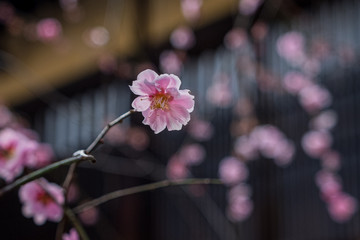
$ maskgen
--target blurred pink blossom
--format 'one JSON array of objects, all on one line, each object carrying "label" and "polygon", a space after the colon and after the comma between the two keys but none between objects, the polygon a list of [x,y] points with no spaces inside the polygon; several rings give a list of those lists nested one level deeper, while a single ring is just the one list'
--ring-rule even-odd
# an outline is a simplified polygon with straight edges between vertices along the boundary
[{"label": "blurred pink blossom", "polygon": [[173,155],[168,162],[166,169],[167,178],[175,180],[179,179],[183,179],[187,177],[189,173],[186,163],[182,158],[177,155]]},{"label": "blurred pink blossom", "polygon": [[291,64],[294,65],[300,65],[305,59],[306,58],[304,49],[305,41],[304,37],[300,32],[292,31],[284,34],[278,38],[276,45],[278,54],[286,60]]},{"label": "blurred pink blossom", "polygon": [[199,141],[204,141],[208,140],[213,136],[214,130],[214,129],[211,123],[209,122],[195,117],[189,122],[189,126],[187,129],[189,134],[195,139]]},{"label": "blurred pink blossom", "polygon": [[46,179],[42,178],[28,183],[22,186],[19,191],[19,198],[23,205],[22,210],[23,215],[28,218],[33,217],[35,224],[40,225],[44,224],[46,220],[58,222],[62,219],[63,214],[63,210],[62,205],[64,202],[64,193],[62,188],[56,184],[52,183],[49,183]]},{"label": "blurred pink blossom", "polygon": [[229,202],[234,201],[239,197],[243,197],[250,198],[250,197],[252,193],[250,186],[246,184],[242,183],[240,184],[238,184],[230,188],[227,195]]},{"label": "blurred pink blossom", "polygon": [[51,18],[45,18],[37,23],[37,25],[36,30],[38,38],[42,41],[46,42],[50,42],[58,39],[60,36],[62,32],[62,28],[61,24],[57,19]]},{"label": "blurred pink blossom", "polygon": [[253,138],[250,138],[246,136],[241,136],[237,138],[234,144],[234,149],[235,153],[239,155],[246,160],[253,160],[257,158],[258,156],[258,151],[256,143],[253,140]]},{"label": "blurred pink blossom", "polygon": [[332,171],[337,171],[340,169],[341,165],[340,154],[337,152],[333,150],[328,150],[330,151],[327,151],[321,156],[322,166],[325,169]]},{"label": "blurred pink blossom", "polygon": [[158,74],[151,70],[145,70],[138,75],[137,78],[130,87],[131,90],[134,94],[139,95],[132,103],[132,107],[137,111],[141,112],[144,117],[143,123],[150,126],[155,133],[156,134],[162,131],[166,128],[170,131],[175,130],[179,130],[190,121],[190,114],[194,108],[194,96],[189,93],[189,90],[180,90],[181,80],[176,75],[170,74],[163,74],[159,76]]},{"label": "blurred pink blossom", "polygon": [[339,193],[331,198],[328,207],[329,212],[332,219],[338,222],[343,222],[347,221],[354,215],[357,210],[357,202],[355,198],[347,194],[343,193]]},{"label": "blurred pink blossom", "polygon": [[329,91],[326,89],[318,85],[312,85],[302,89],[299,93],[299,100],[304,109],[310,113],[314,113],[330,105],[332,101],[332,97]]},{"label": "blurred pink blossom", "polygon": [[335,174],[332,172],[325,170],[321,170],[316,174],[315,179],[316,183],[319,188],[321,192],[322,197],[324,201],[328,202],[331,197],[338,194],[342,191],[342,187],[340,178]]},{"label": "blurred pink blossom", "polygon": [[181,6],[182,12],[184,16],[187,20],[192,21],[197,20],[200,16],[200,12],[203,1],[201,0],[181,0]]},{"label": "blurred pink blossom", "polygon": [[80,240],[79,236],[77,232],[73,227],[72,229],[70,229],[69,233],[64,233],[62,236],[62,240]]},{"label": "blurred pink blossom", "polygon": [[99,212],[98,208],[94,207],[91,207],[79,213],[79,218],[82,222],[85,225],[90,226],[96,224],[96,223],[98,220],[99,216]]},{"label": "blurred pink blossom", "polygon": [[185,161],[188,166],[197,165],[199,165],[204,160],[206,153],[206,152],[203,146],[199,144],[193,143],[194,144],[189,144],[182,147],[179,153],[179,154],[184,161]]},{"label": "blurred pink blossom", "polygon": [[239,196],[231,199],[228,204],[227,210],[227,214],[229,218],[233,221],[242,221],[248,218],[252,212],[253,210],[253,204],[250,198],[243,196]]},{"label": "blurred pink blossom", "polygon": [[76,201],[79,197],[80,193],[79,192],[79,187],[76,183],[72,182],[69,186],[68,190],[67,191],[66,198],[68,203],[72,203]]},{"label": "blurred pink blossom", "polygon": [[217,80],[214,81],[207,90],[206,95],[208,101],[215,106],[224,108],[228,107],[232,104],[233,100],[233,95],[231,89],[229,77],[225,74],[221,74],[215,77]]},{"label": "blurred pink blossom", "polygon": [[304,150],[308,155],[314,158],[318,158],[329,149],[330,149],[332,142],[332,137],[330,133],[326,131],[308,131],[302,138],[302,139],[301,143]]},{"label": "blurred pink blossom", "polygon": [[310,125],[313,129],[318,130],[331,130],[337,123],[337,114],[335,111],[331,110],[327,110],[321,112],[315,117],[311,120]]},{"label": "blurred pink blossom", "polygon": [[115,126],[111,128],[108,132],[105,137],[105,140],[112,145],[119,145],[123,144],[127,140],[127,136],[126,133],[127,129],[122,125],[115,125]]},{"label": "blurred pink blossom", "polygon": [[15,12],[14,8],[10,3],[4,2],[0,2],[0,23],[4,23],[5,25],[12,21],[12,20],[15,16]]},{"label": "blurred pink blossom", "polygon": [[248,40],[247,38],[247,34],[245,30],[241,28],[233,28],[225,35],[224,39],[224,43],[227,48],[231,50],[233,49],[237,49],[242,47],[246,44]]},{"label": "blurred pink blossom", "polygon": [[282,82],[283,86],[288,92],[292,94],[296,94],[304,88],[312,85],[312,81],[307,77],[301,73],[299,72],[288,72],[284,77]]},{"label": "blurred pink blossom", "polygon": [[71,11],[75,10],[78,6],[78,0],[59,0],[59,3],[62,9],[66,11]]},{"label": "blurred pink blossom", "polygon": [[258,41],[260,41],[264,40],[268,32],[268,26],[265,22],[261,21],[257,21],[253,26],[251,29],[251,33],[254,39]]},{"label": "blurred pink blossom", "polygon": [[219,165],[219,175],[221,180],[227,185],[232,185],[237,184],[247,179],[249,173],[247,168],[245,164],[238,159],[234,157],[224,157],[226,158],[222,159]]},{"label": "blurred pink blossom", "polygon": [[134,149],[138,151],[142,151],[146,149],[148,146],[150,141],[149,137],[145,131],[141,128],[137,127],[131,127],[133,128],[129,128],[126,135],[127,138],[126,139],[127,143]]},{"label": "blurred pink blossom", "polygon": [[295,149],[294,145],[291,141],[287,140],[283,140],[283,141],[278,142],[272,153],[272,157],[274,160],[275,164],[276,164],[279,166],[285,166],[291,163],[293,159],[293,157],[295,153]]},{"label": "blurred pink blossom", "polygon": [[38,143],[34,144],[34,141],[30,141],[33,143],[33,148],[30,148],[30,146],[28,146],[27,151],[27,156],[25,160],[25,165],[31,168],[35,168],[37,169],[45,166],[49,164],[52,160],[54,156],[54,154],[52,148],[49,144],[44,144]]},{"label": "blurred pink blossom", "polygon": [[12,116],[11,112],[10,111],[6,106],[2,105],[0,105],[0,128],[2,128],[9,124],[11,122]]},{"label": "blurred pink blossom", "polygon": [[171,33],[170,40],[170,41],[174,48],[185,50],[187,50],[191,48],[195,43],[195,37],[193,32],[191,28],[184,26],[182,26],[177,28]]},{"label": "blurred pink blossom", "polygon": [[262,0],[239,0],[239,12],[244,15],[250,15],[254,13],[261,4],[264,1]]},{"label": "blurred pink blossom", "polygon": [[[15,177],[22,173],[25,160],[24,158],[26,155],[30,140],[29,140],[24,136],[18,132],[10,128],[6,128],[0,132],[0,176],[8,182],[12,181]],[[30,144],[31,149],[34,144]]]},{"label": "blurred pink blossom", "polygon": [[170,50],[165,50],[167,51],[163,51],[160,55],[160,60],[159,58],[160,66],[161,70],[164,72],[176,74],[180,74],[182,66],[182,61],[179,57],[175,52]]}]

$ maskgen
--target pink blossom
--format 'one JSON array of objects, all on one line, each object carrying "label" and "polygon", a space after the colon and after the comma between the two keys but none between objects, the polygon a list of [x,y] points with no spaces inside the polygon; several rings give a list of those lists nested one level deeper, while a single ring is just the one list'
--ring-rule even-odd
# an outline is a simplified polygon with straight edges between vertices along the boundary
[{"label": "pink blossom", "polygon": [[126,137],[127,135],[127,143],[133,148],[138,151],[142,151],[146,149],[149,144],[150,140],[149,137],[143,129],[138,127],[131,127],[133,128],[129,128]]},{"label": "pink blossom", "polygon": [[312,85],[312,81],[304,75],[302,73],[296,72],[288,72],[284,77],[282,82],[284,87],[288,92],[292,94],[296,94],[303,89],[308,86]]},{"label": "pink blossom", "polygon": [[341,182],[339,177],[333,173],[325,170],[321,170],[316,174],[315,179],[317,185],[320,189],[322,197],[325,201],[329,201],[329,199],[333,196],[338,194],[342,191],[342,187]]},{"label": "pink blossom", "polygon": [[176,28],[171,34],[170,39],[171,44],[175,47],[175,48],[185,50],[189,49],[194,45],[195,41],[195,37],[193,32],[191,28],[184,26]]},{"label": "pink blossom", "polygon": [[194,118],[190,121],[189,126],[187,129],[189,134],[195,139],[199,141],[204,141],[209,140],[212,136],[214,132],[214,129],[211,123],[207,121],[198,118]]},{"label": "pink blossom", "polygon": [[253,14],[256,10],[261,4],[264,1],[262,0],[240,0],[239,3],[239,12],[244,15],[249,15]]},{"label": "pink blossom", "polygon": [[316,158],[320,157],[321,155],[331,147],[332,141],[332,136],[326,131],[309,131],[303,136],[302,141],[301,143],[304,150],[309,156]]},{"label": "pink blossom", "polygon": [[58,39],[61,34],[62,30],[62,28],[61,24],[57,19],[51,18],[47,18],[38,22],[36,31],[39,39],[45,42],[48,42],[53,41]]},{"label": "pink blossom", "polygon": [[76,184],[72,182],[69,186],[68,191],[67,189],[67,194],[66,198],[68,203],[72,203],[74,202],[78,199],[80,194],[79,190],[79,186]]},{"label": "pink blossom", "polygon": [[[54,154],[52,148],[49,144],[45,144],[35,143],[35,141],[31,141],[30,144],[27,149],[27,156],[25,160],[25,165],[31,168],[40,168],[45,166],[49,164],[52,160],[54,156]],[[32,148],[30,147],[32,144]]]},{"label": "pink blossom", "polygon": [[279,55],[289,62],[290,64],[297,65],[301,64],[306,59],[304,49],[305,41],[304,37],[301,33],[294,31],[283,34],[284,35],[280,36],[276,43],[277,47],[277,51]]},{"label": "pink blossom", "polygon": [[[241,194],[234,195],[236,194],[232,193],[233,197],[229,198],[229,201],[227,209],[227,214],[229,218],[233,221],[242,221],[248,218],[252,212],[253,208],[253,204],[251,200],[248,195],[239,193]],[[234,190],[229,190],[232,191]]]},{"label": "pink blossom", "polygon": [[251,29],[251,33],[254,39],[258,41],[262,41],[266,36],[268,32],[268,27],[266,23],[262,21],[259,21],[255,23]]},{"label": "pink blossom", "polygon": [[313,129],[320,130],[331,130],[337,123],[337,114],[335,111],[331,110],[327,110],[322,112],[311,120],[310,124]]},{"label": "pink blossom", "polygon": [[98,208],[94,207],[91,207],[79,213],[79,217],[83,224],[89,226],[96,224],[96,223],[98,220],[99,216],[99,212]]},{"label": "pink blossom", "polygon": [[234,144],[234,147],[235,153],[239,155],[243,158],[247,160],[253,160],[258,157],[258,151],[256,143],[250,138],[246,136],[242,136],[237,138]]},{"label": "pink blossom", "polygon": [[79,236],[77,232],[73,227],[69,232],[68,234],[66,233],[65,232],[62,236],[62,240],[80,240]]},{"label": "pink blossom", "polygon": [[329,91],[326,89],[318,85],[312,85],[302,89],[299,93],[299,98],[300,102],[304,109],[310,113],[313,113],[318,111],[330,105],[332,101],[332,97]]},{"label": "pink blossom", "polygon": [[344,193],[341,193],[332,197],[330,200],[328,207],[329,212],[332,219],[338,222],[344,222],[349,220],[355,213],[357,209],[357,202],[355,198],[349,195]]},{"label": "pink blossom", "polygon": [[202,4],[202,0],[181,0],[181,6],[182,12],[184,16],[187,20],[192,21],[197,20],[200,16],[200,12]]},{"label": "pink blossom", "polygon": [[111,128],[108,132],[105,137],[105,140],[111,144],[112,145],[120,145],[124,143],[127,139],[126,135],[126,131],[127,129],[122,125],[115,125],[115,126]]},{"label": "pink blossom", "polygon": [[285,140],[278,142],[273,152],[272,157],[274,160],[275,164],[276,164],[279,166],[285,166],[289,164],[293,159],[293,157],[295,153],[295,149],[294,145],[291,141],[283,139]]},{"label": "pink blossom", "polygon": [[224,39],[225,46],[229,49],[237,49],[244,46],[247,42],[247,34],[245,30],[241,28],[234,28],[227,33]]},{"label": "pink blossom", "polygon": [[166,50],[161,53],[159,59],[161,71],[176,74],[180,74],[180,73],[182,66],[182,61],[179,57],[176,52],[170,50]]},{"label": "pink blossom", "polygon": [[18,132],[17,132],[12,129],[8,128],[0,131],[0,176],[8,182],[12,181],[15,177],[22,173],[24,164],[24,158],[26,154],[27,148],[30,146],[26,143],[31,142],[22,135]]},{"label": "pink blossom", "polygon": [[187,89],[183,90],[180,90],[181,81],[176,75],[170,74],[163,74],[159,75],[151,70],[145,70],[138,75],[137,80],[133,81],[133,85],[130,88],[134,94],[139,95],[132,103],[132,107],[137,111],[141,112],[144,117],[143,123],[150,126],[151,128],[156,134],[162,131],[167,127],[169,131],[182,129],[182,125],[186,125],[190,119],[190,114],[194,108],[194,96],[191,95]]},{"label": "pink blossom", "polygon": [[202,145],[194,143],[195,144],[189,144],[182,147],[179,153],[179,154],[184,161],[185,161],[187,165],[197,165],[201,163],[204,159],[206,153],[204,147],[203,149]]},{"label": "pink blossom", "polygon": [[170,179],[174,179],[175,180],[179,179],[183,179],[187,177],[189,173],[186,163],[182,158],[177,155],[173,155],[168,162],[166,170],[167,177]]},{"label": "pink blossom", "polygon": [[234,157],[227,157],[222,160],[221,161],[219,167],[219,174],[220,178],[225,184],[229,185],[233,185],[245,180],[248,176],[248,170],[245,164],[238,159]]},{"label": "pink blossom", "polygon": [[19,198],[23,205],[22,210],[23,215],[28,218],[33,217],[35,224],[40,225],[44,224],[46,220],[54,221],[55,222],[59,222],[63,215],[63,210],[62,205],[64,202],[64,193],[62,188],[56,184],[52,183],[49,183],[46,179],[42,178],[28,183],[22,186],[19,191]]},{"label": "pink blossom", "polygon": [[12,116],[12,115],[8,108],[3,105],[0,105],[0,128],[3,128],[4,127],[11,122]]},{"label": "pink blossom", "polygon": [[330,151],[327,151],[321,156],[322,166],[325,169],[332,171],[336,171],[340,169],[341,165],[341,158],[339,153],[333,150],[328,150]]},{"label": "pink blossom", "polygon": [[215,106],[224,108],[230,106],[233,100],[233,96],[231,90],[229,77],[225,74],[221,74],[218,76],[216,76],[217,80],[207,89],[206,96],[208,101]]}]

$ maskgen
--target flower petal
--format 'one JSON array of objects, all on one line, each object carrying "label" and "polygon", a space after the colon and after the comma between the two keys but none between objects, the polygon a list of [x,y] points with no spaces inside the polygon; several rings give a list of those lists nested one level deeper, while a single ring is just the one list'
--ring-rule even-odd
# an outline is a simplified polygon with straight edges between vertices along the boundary
[{"label": "flower petal", "polygon": [[151,102],[148,97],[138,96],[140,97],[135,98],[133,102],[132,103],[132,107],[137,111],[141,111],[141,112],[146,110],[150,107],[151,103]]},{"label": "flower petal", "polygon": [[180,130],[182,127],[182,125],[186,125],[189,121],[190,119],[190,115],[187,109],[180,105],[171,105],[170,109],[171,110],[167,112],[166,119],[166,124],[169,131],[174,130]]},{"label": "flower petal", "polygon": [[154,84],[145,79],[146,80],[137,80],[133,81],[133,82],[132,86],[129,86],[132,92],[137,95],[151,95],[155,93],[156,92],[156,88]]},{"label": "flower petal", "polygon": [[147,69],[143,71],[138,74],[137,79],[138,80],[143,81],[147,80],[149,82],[154,82],[155,79],[159,76],[155,71],[148,69]]},{"label": "flower petal", "polygon": [[171,104],[178,105],[182,106],[188,110],[188,112],[192,112],[194,109],[194,96],[189,93],[189,90],[179,90],[180,94],[180,95],[174,98]]},{"label": "flower petal", "polygon": [[155,80],[155,84],[158,89],[160,89],[164,90],[170,88],[174,88],[179,89],[181,84],[181,82],[179,78],[175,75],[171,74],[162,74]]},{"label": "flower petal", "polygon": [[[165,115],[163,110],[150,110],[152,111],[147,111],[145,114],[147,114],[147,117],[144,116],[144,117],[143,123],[150,126],[150,127],[155,133],[156,134],[164,130],[166,126],[166,120]],[[143,114],[144,115],[144,111]]]}]

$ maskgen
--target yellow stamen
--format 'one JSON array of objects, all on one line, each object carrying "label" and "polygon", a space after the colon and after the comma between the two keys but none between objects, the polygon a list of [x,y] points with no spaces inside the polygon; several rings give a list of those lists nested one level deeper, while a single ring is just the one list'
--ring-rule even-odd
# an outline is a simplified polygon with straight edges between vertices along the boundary
[{"label": "yellow stamen", "polygon": [[151,108],[152,110],[157,109],[168,110],[169,108],[168,102],[171,97],[171,96],[168,95],[163,93],[159,93],[155,95],[154,95],[152,99]]}]

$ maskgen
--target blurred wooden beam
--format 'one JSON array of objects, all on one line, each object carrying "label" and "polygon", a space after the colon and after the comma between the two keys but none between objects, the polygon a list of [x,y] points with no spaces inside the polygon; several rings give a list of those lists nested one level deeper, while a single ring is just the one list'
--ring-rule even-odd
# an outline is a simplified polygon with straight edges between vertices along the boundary
[{"label": "blurred wooden beam", "polygon": [[[194,28],[198,28],[236,11],[238,0],[204,0],[200,18],[195,25],[187,22],[181,12],[179,0],[148,0],[146,12],[146,23],[139,21],[138,11],[142,6],[137,5],[142,1],[126,0],[113,0],[103,1],[90,0],[81,1],[85,16],[81,23],[69,23],[63,22],[63,38],[60,44],[54,45],[28,41],[22,38],[9,35],[1,38],[1,45],[3,49],[0,53],[8,64],[3,74],[0,74],[0,99],[7,105],[17,105],[67,84],[89,73],[97,71],[97,61],[100,55],[108,53],[121,57],[137,56],[140,44],[146,40],[146,44],[155,46],[166,40],[173,29],[178,26],[184,24],[193,25]],[[83,33],[96,26],[103,26],[110,32],[110,41],[105,47],[91,48],[84,43]],[[58,9],[57,14],[62,10]]]}]

